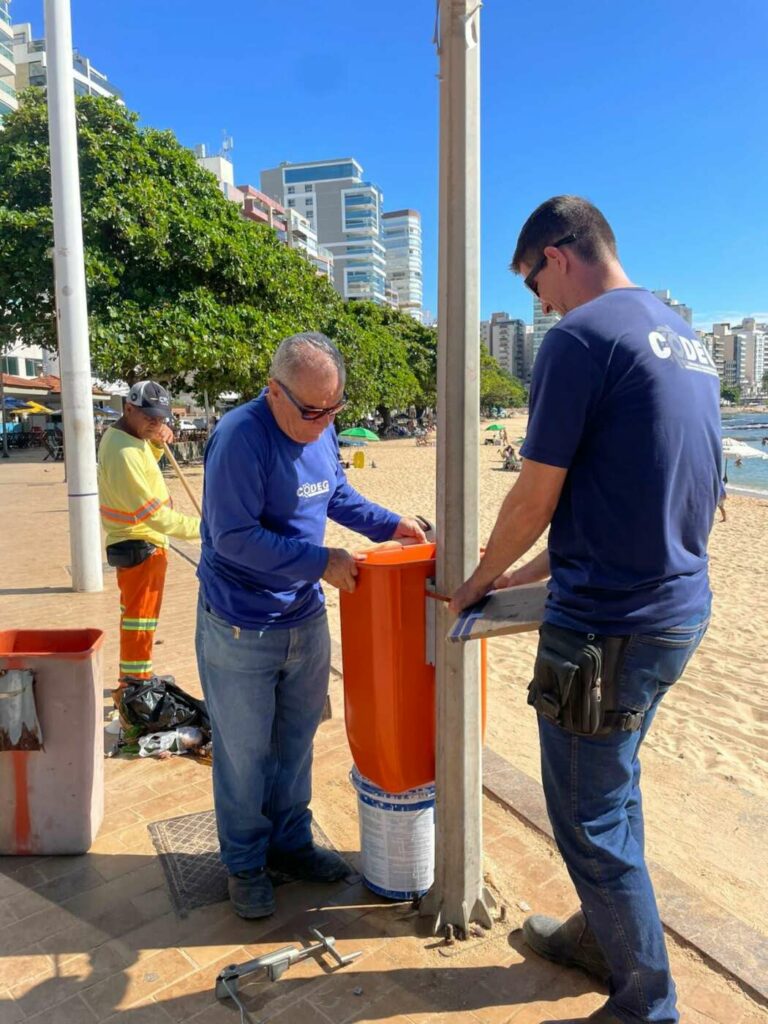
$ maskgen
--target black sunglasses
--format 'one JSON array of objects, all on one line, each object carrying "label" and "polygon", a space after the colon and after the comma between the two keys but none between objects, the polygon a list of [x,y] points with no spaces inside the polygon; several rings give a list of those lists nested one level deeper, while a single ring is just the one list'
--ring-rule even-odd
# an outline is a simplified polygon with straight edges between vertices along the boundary
[{"label": "black sunglasses", "polygon": [[326,417],[332,417],[342,410],[347,403],[347,396],[343,395],[341,401],[330,407],[326,408],[321,408],[303,405],[298,401],[285,384],[275,378],[276,382],[298,411],[303,419],[309,421],[315,421]]},{"label": "black sunglasses", "polygon": [[[545,253],[534,266],[524,280],[525,286],[534,293],[533,294],[539,297],[538,287],[535,280],[547,263],[548,257]],[[559,248],[571,243],[575,242],[577,237],[575,233],[572,233],[551,244],[555,248]]]}]

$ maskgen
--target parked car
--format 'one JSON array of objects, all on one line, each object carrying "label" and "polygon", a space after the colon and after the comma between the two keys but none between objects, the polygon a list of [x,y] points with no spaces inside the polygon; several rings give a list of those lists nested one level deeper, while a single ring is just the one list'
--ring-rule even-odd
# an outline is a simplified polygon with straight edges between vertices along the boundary
[{"label": "parked car", "polygon": [[200,429],[194,419],[188,418],[180,418],[177,428],[179,432],[192,431]]}]

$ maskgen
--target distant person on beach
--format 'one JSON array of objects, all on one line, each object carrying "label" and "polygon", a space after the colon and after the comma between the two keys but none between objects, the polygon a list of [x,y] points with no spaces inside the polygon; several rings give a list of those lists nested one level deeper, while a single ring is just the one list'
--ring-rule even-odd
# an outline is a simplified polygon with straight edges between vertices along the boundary
[{"label": "distant person on beach", "polygon": [[[707,563],[707,542],[722,492],[719,380],[712,358],[686,322],[645,289],[633,285],[619,262],[614,234],[602,213],[582,197],[559,196],[542,203],[523,226],[511,264],[548,313],[555,311],[563,317],[545,336],[535,363],[530,394],[530,416],[520,476],[503,503],[483,557],[474,573],[451,598],[456,614],[492,589],[551,578],[529,701],[538,712],[543,784],[553,831],[582,906],[565,922],[536,915],[524,922],[524,938],[533,950],[553,961],[581,967],[609,983],[609,1001],[588,1019],[603,1024],[672,1024],[680,1019],[660,917],[645,860],[639,750],[664,695],[681,675],[708,627],[711,600]],[[549,527],[548,549],[520,569],[511,568]]]},{"label": "distant person on beach", "polygon": [[306,332],[283,339],[273,357],[267,386],[258,397],[225,415],[206,447],[196,647],[200,677],[212,726],[214,799],[221,858],[229,873],[228,888],[234,911],[243,918],[267,917],[276,909],[268,867],[299,879],[332,883],[352,870],[336,851],[314,846],[310,812],[312,745],[326,700],[330,665],[330,640],[322,582],[345,591],[354,591],[358,560],[349,551],[324,545],[328,518],[376,542],[406,537],[423,543],[425,536],[415,519],[404,518],[364,498],[348,483],[341,464],[333,420],[345,405],[345,366],[340,352],[324,334]]}]

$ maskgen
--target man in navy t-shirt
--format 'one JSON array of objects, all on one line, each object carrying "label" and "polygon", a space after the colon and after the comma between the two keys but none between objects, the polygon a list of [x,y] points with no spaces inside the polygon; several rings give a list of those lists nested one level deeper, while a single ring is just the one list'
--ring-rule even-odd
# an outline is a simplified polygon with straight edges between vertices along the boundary
[{"label": "man in navy t-shirt", "polygon": [[273,357],[268,388],[256,399],[225,415],[206,447],[196,649],[200,675],[212,726],[214,798],[222,860],[229,872],[229,895],[236,913],[249,919],[267,916],[274,911],[274,897],[267,867],[310,881],[335,881],[351,871],[338,853],[313,846],[310,813],[312,744],[326,698],[330,661],[330,641],[321,580],[343,590],[355,589],[356,558],[346,550],[323,545],[328,517],[376,542],[400,537],[424,542],[424,534],[416,520],[403,518],[365,499],[348,484],[341,465],[333,420],[344,404],[345,367],[340,353],[324,334],[308,333],[285,338]]},{"label": "man in navy t-shirt", "polygon": [[[512,263],[547,311],[563,317],[545,336],[534,366],[522,473],[503,504],[482,561],[453,597],[452,609],[458,612],[492,589],[549,578],[549,593],[530,698],[539,713],[543,782],[554,833],[580,899],[582,909],[564,923],[535,915],[524,924],[525,941],[540,954],[565,964],[581,966],[610,982],[610,1000],[589,1019],[607,1024],[671,1024],[679,1020],[661,924],[644,858],[638,751],[663,696],[680,675],[707,628],[710,604],[707,545],[722,487],[719,382],[714,361],[686,322],[645,289],[633,286],[619,263],[613,231],[599,210],[582,198],[561,195],[542,204],[523,226]],[[573,725],[584,710],[573,706],[585,675],[573,675],[574,664],[588,664],[596,647],[602,654],[602,698],[599,723]],[[521,568],[509,569],[549,527],[548,549]]]}]

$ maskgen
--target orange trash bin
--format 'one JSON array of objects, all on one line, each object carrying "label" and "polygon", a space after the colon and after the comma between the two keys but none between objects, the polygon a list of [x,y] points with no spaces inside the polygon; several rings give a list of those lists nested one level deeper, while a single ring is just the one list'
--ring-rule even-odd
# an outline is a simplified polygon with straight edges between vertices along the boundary
[{"label": "orange trash bin", "polygon": [[43,750],[0,750],[0,855],[81,854],[88,850],[100,827],[104,812],[104,769],[101,658],[104,633],[96,628],[64,630],[0,630],[0,670],[28,670],[34,674],[34,697],[43,745]]},{"label": "orange trash bin", "polygon": [[[359,565],[355,592],[341,592],[340,599],[343,672],[346,729],[353,760],[360,773],[377,786],[391,793],[400,793],[432,783],[435,777],[435,667],[426,662],[426,581],[435,575],[435,543],[372,550]],[[485,730],[486,690],[486,652],[484,640],[481,645],[482,721]]]}]

